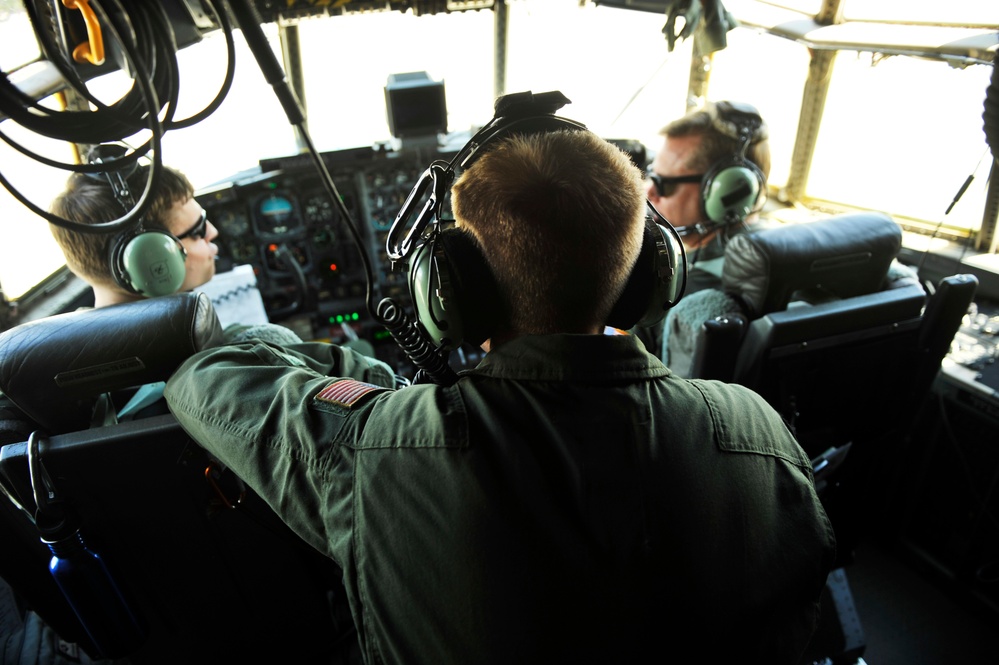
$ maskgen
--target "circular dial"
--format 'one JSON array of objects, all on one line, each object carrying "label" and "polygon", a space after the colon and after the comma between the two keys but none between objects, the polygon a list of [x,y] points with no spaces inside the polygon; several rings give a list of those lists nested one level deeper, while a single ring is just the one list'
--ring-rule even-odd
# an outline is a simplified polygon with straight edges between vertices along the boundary
[{"label": "circular dial", "polygon": [[221,235],[233,238],[238,238],[249,234],[249,222],[245,214],[227,210],[219,212],[216,219],[209,218],[217,227]]},{"label": "circular dial", "polygon": [[304,215],[307,220],[314,223],[328,223],[334,219],[333,206],[328,197],[321,195],[311,196],[305,203],[304,208]]},{"label": "circular dial", "polygon": [[256,219],[262,232],[281,234],[286,233],[294,223],[295,211],[293,204],[288,198],[277,194],[273,194],[258,201]]}]

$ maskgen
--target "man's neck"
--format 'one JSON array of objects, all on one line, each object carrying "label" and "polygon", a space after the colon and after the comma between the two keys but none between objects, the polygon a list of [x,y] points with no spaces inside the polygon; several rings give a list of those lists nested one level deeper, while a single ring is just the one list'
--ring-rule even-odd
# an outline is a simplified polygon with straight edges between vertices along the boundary
[{"label": "man's neck", "polygon": [[490,349],[494,349],[506,342],[510,341],[519,337],[535,334],[557,334],[561,333],[578,334],[589,334],[596,335],[605,333],[605,326],[601,324],[593,324],[582,329],[573,331],[562,330],[549,333],[528,333],[521,331],[517,331],[497,332],[489,339],[479,346],[487,353]]},{"label": "man's neck", "polygon": [[143,298],[136,294],[131,294],[120,289],[104,286],[92,286],[94,294],[94,307],[97,308],[140,300]]}]

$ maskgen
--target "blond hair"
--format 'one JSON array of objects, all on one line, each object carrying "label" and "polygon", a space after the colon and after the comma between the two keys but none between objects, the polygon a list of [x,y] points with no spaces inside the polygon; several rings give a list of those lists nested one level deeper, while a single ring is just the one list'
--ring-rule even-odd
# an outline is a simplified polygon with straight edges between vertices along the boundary
[{"label": "blond hair", "polygon": [[[690,112],[666,125],[659,131],[660,135],[673,138],[688,136],[701,136],[701,142],[695,154],[688,159],[687,167],[694,171],[705,172],[717,163],[728,159],[737,154],[741,146],[740,141],[720,130],[716,125],[714,119],[717,115],[717,103],[707,101],[703,106]],[[745,158],[757,166],[765,178],[769,178],[771,163],[770,149],[765,122],[763,124],[762,137],[750,142],[746,150]]]},{"label": "blond hair", "polygon": [[642,245],[645,210],[643,176],[623,151],[588,131],[562,131],[502,139],[458,178],[452,189],[452,205],[457,225],[469,231],[481,246],[509,309],[511,330],[521,334],[549,334],[559,332],[585,332],[604,322],[624,287]]}]

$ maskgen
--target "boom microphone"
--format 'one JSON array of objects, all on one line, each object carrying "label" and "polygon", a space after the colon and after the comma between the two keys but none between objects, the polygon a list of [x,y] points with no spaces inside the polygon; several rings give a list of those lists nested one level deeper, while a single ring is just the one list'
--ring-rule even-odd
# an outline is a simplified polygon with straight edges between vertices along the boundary
[{"label": "boom microphone", "polygon": [[229,0],[229,6],[257,63],[266,80],[272,87],[290,123],[296,127],[305,122],[304,112],[286,78],[285,74],[261,28],[262,18],[254,5],[248,0]]}]

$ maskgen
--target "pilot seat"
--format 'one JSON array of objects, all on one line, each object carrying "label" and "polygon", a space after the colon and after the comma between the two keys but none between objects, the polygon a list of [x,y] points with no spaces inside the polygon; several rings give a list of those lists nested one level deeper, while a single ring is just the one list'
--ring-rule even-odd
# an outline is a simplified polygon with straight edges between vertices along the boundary
[{"label": "pilot seat", "polygon": [[912,427],[977,288],[976,277],[958,273],[924,289],[915,273],[895,262],[901,246],[901,228],[886,214],[871,212],[846,214],[735,236],[726,247],[721,287],[731,311],[703,322],[697,334],[691,365],[692,377],[717,379],[744,385],[761,394],[778,412],[813,462],[816,487],[837,534],[838,562],[825,588],[823,624],[806,662],[829,658],[835,663],[853,663],[863,653],[863,634],[855,617],[845,571],[861,538],[875,534],[879,519],[890,523],[890,494],[905,482],[899,461],[910,453]]},{"label": "pilot seat", "polygon": [[[189,355],[222,342],[222,330],[209,298],[204,294],[184,293],[101,308],[72,312],[22,324],[0,335],[0,388],[6,398],[0,454],[0,514],[0,573],[28,608],[36,612],[65,641],[78,643],[92,658],[123,658],[132,664],[265,662],[324,663],[352,662],[356,637],[336,564],[293,534],[266,504],[190,440],[159,399],[151,402],[129,420],[116,415],[137,390],[154,390]],[[52,518],[71,535],[75,529],[90,552],[98,554],[121,600],[120,604],[76,600],[76,612],[48,570],[52,552],[41,539],[53,540]],[[135,630],[118,630],[134,618]],[[83,584],[107,583],[94,577]]]}]

